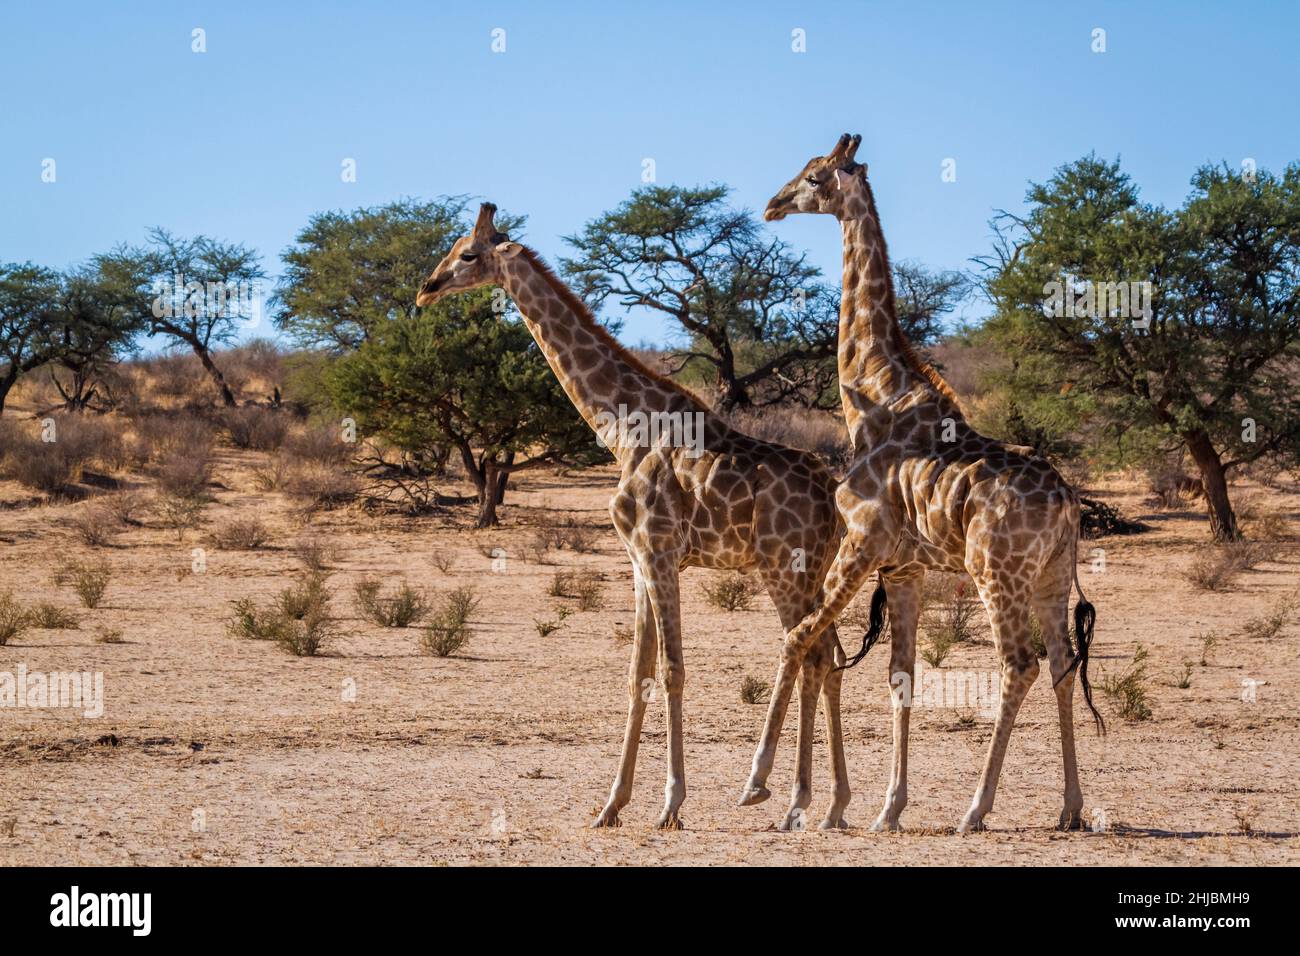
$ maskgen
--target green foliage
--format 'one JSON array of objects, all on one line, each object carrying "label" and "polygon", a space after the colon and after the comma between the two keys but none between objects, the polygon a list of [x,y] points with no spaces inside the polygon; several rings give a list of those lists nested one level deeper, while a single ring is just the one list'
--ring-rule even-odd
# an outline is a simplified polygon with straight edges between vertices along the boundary
[{"label": "green foliage", "polygon": [[[1215,536],[1232,539],[1237,532],[1223,476],[1230,468],[1266,456],[1300,457],[1300,403],[1291,384],[1300,347],[1300,165],[1289,166],[1280,176],[1260,171],[1251,180],[1228,168],[1202,167],[1192,179],[1193,192],[1182,208],[1172,211],[1140,201],[1137,188],[1118,165],[1089,156],[1061,168],[1047,183],[1031,185],[1025,217],[1000,214],[993,223],[997,238],[993,254],[979,258],[996,311],[982,333],[1005,355],[1016,357],[994,376],[993,385],[1002,390],[1002,421],[990,423],[1000,435],[1059,452],[1063,441],[1089,433],[1099,446],[1101,432],[1126,443],[1126,451],[1184,445],[1203,474]],[[1111,283],[1150,283],[1150,311],[1143,317],[1134,302],[1125,312],[1111,295],[1073,302],[1074,308],[1049,308],[1053,282],[1079,293]],[[1256,424],[1253,442],[1242,427],[1247,417]]]},{"label": "green foliage", "polygon": [[356,420],[363,436],[378,435],[415,460],[432,460],[442,444],[456,448],[480,495],[480,525],[495,524],[495,510],[509,473],[547,461],[585,463],[604,457],[591,432],[571,404],[523,323],[493,313],[491,291],[485,289],[454,297],[412,317],[395,319],[376,328],[357,350],[336,360],[325,372],[324,384],[334,403]]}]

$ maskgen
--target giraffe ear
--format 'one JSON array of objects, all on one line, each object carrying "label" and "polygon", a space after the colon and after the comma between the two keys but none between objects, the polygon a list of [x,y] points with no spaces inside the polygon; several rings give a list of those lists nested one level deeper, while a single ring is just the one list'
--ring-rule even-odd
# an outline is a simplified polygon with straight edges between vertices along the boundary
[{"label": "giraffe ear", "polygon": [[836,168],[833,174],[836,184],[837,189],[843,191],[851,183],[854,174],[846,171],[840,168]]},{"label": "giraffe ear", "polygon": [[519,243],[507,240],[497,244],[494,248],[494,253],[499,257],[505,259],[509,259],[514,257],[520,253],[522,247]]}]

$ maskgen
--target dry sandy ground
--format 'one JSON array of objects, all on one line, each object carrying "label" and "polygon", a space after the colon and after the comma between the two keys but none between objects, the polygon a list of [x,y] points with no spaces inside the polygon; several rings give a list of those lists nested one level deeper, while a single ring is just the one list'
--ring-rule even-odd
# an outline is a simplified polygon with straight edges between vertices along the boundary
[{"label": "dry sandy ground", "polygon": [[[106,712],[95,720],[60,710],[0,709],[0,864],[1187,864],[1284,864],[1296,862],[1300,841],[1297,622],[1268,643],[1239,637],[1243,621],[1266,610],[1298,584],[1296,548],[1245,576],[1227,595],[1196,591],[1179,573],[1206,542],[1198,515],[1158,516],[1152,534],[1104,540],[1106,571],[1082,575],[1098,614],[1094,675],[1121,670],[1140,641],[1151,651],[1153,718],[1134,724],[1111,716],[1109,737],[1099,738],[1079,712],[1080,756],[1088,819],[1103,811],[1107,832],[1055,833],[1061,785],[1054,699],[1045,675],[1034,686],[1017,726],[988,833],[961,837],[951,832],[973,793],[992,723],[963,709],[919,708],[913,720],[910,802],[901,834],[776,832],[791,779],[792,735],[787,729],[767,805],[736,808],[764,710],[742,702],[737,688],[745,674],[771,679],[781,632],[765,595],[745,612],[717,612],[702,599],[706,571],[685,573],[687,796],[682,833],[653,830],[662,799],[664,735],[661,699],[651,704],[633,800],[616,832],[588,830],[614,773],[625,714],[627,647],[614,640],[615,629],[632,624],[632,577],[606,512],[613,471],[521,477],[499,532],[468,532],[461,518],[405,519],[336,511],[314,519],[314,528],[344,549],[332,579],[347,633],[320,658],[294,659],[273,645],[226,634],[231,602],[242,595],[267,600],[290,581],[298,564],[288,546],[300,532],[279,497],[254,492],[245,455],[225,454],[212,522],[257,513],[277,529],[276,547],[258,552],[211,551],[206,574],[187,574],[198,535],[180,545],[171,531],[136,528],[99,553],[116,569],[104,608],[87,612],[50,578],[60,559],[89,553],[65,523],[82,505],[16,506],[30,496],[14,484],[0,485],[0,589],[78,609],[80,629],[30,632],[0,650],[0,671],[103,671]],[[469,647],[450,659],[420,654],[415,630],[384,630],[354,616],[351,585],[365,573],[400,576],[436,592],[472,583],[484,598]],[[855,824],[869,825],[882,799],[891,749],[883,647],[847,676],[844,706]],[[558,566],[602,571],[607,609],[573,614],[556,634],[539,637],[532,619],[554,617],[547,587]],[[558,510],[600,529],[597,554],[555,553],[556,565],[538,565],[520,554],[530,523]],[[997,664],[987,641],[958,647],[946,666],[987,670]],[[1194,666],[1189,689],[1176,687],[1183,661],[1200,659],[1200,633],[1223,634],[1206,667]],[[812,820],[825,808],[828,775],[819,734]],[[1133,516],[1144,510],[1135,488],[1115,485],[1104,496]],[[1298,517],[1300,498],[1257,491],[1256,501]],[[502,545],[510,556],[499,574],[479,549],[485,541]],[[97,644],[99,626],[123,629],[125,644]],[[1242,679],[1264,681],[1253,704],[1242,700]],[[446,575],[430,562],[435,550],[453,556]]]}]

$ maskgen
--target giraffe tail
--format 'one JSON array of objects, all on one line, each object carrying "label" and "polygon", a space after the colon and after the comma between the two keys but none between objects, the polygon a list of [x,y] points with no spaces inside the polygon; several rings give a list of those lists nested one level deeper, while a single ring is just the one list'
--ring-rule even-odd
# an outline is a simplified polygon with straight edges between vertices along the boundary
[{"label": "giraffe tail", "polygon": [[1098,733],[1104,736],[1106,732],[1105,723],[1093,700],[1092,691],[1088,675],[1088,661],[1090,645],[1093,638],[1096,615],[1095,607],[1085,598],[1080,585],[1076,558],[1073,574],[1074,585],[1079,597],[1074,610],[1075,654],[1069,667],[1053,684],[1054,688],[1077,668],[1086,703],[1093,716]]},{"label": "giraffe tail", "polygon": [[887,603],[887,595],[882,578],[872,596],[869,615],[869,626],[863,637],[861,648],[857,654],[846,663],[835,668],[836,671],[842,670],[856,666],[866,655],[879,638],[883,630],[884,621]]}]

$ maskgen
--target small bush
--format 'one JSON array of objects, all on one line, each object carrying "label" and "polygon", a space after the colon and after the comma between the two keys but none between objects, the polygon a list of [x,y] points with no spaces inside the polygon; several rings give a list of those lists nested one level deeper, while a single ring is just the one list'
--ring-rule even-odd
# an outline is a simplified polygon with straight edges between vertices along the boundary
[{"label": "small bush", "polygon": [[0,595],[0,646],[5,646],[12,640],[20,635],[31,626],[31,614],[15,600],[12,593],[4,590]]},{"label": "small bush", "polygon": [[111,545],[121,529],[119,521],[109,509],[99,505],[91,505],[81,510],[79,514],[72,519],[71,525],[84,543],[91,547],[105,547]]},{"label": "small bush", "polygon": [[1209,666],[1209,659],[1219,639],[1217,632],[1208,632],[1200,636],[1201,645],[1200,666],[1205,667]]},{"label": "small bush", "polygon": [[95,639],[97,643],[106,644],[118,644],[125,643],[123,632],[121,629],[114,629],[101,627],[96,630]]},{"label": "small bush", "polygon": [[296,542],[293,547],[293,551],[298,560],[310,571],[323,572],[339,559],[339,548],[314,537],[307,537]]},{"label": "small bush", "polygon": [[69,561],[60,566],[55,575],[55,585],[60,586],[71,586],[85,608],[94,609],[99,607],[112,576],[111,567],[105,562],[85,562]]},{"label": "small bush", "polygon": [[435,551],[430,556],[430,561],[432,565],[444,574],[448,573],[452,565],[452,561],[451,556],[441,551]]},{"label": "small bush", "polygon": [[429,615],[430,607],[424,593],[412,587],[405,580],[397,587],[392,595],[384,595],[380,580],[365,578],[356,584],[354,590],[357,606],[363,617],[383,627],[404,628],[419,622]]},{"label": "small bush", "polygon": [[956,644],[969,642],[974,639],[983,613],[983,606],[973,582],[965,576],[940,572],[926,576],[924,601],[927,607],[920,620],[927,636],[933,640],[942,634],[943,653]]},{"label": "small bush", "polygon": [[737,572],[716,574],[711,581],[703,586],[704,593],[709,603],[717,608],[731,612],[750,609],[754,599],[761,589],[757,583],[748,576]]},{"label": "small bush", "polygon": [[218,528],[212,533],[212,541],[217,547],[227,550],[256,550],[265,546],[270,539],[269,529],[259,518],[233,519]]},{"label": "small bush", "polygon": [[1180,689],[1188,689],[1191,685],[1191,678],[1193,670],[1193,662],[1184,660],[1182,666],[1182,670],[1176,685]]},{"label": "small bush", "polygon": [[770,683],[746,674],[742,681],[740,687],[740,695],[742,702],[752,705],[764,703],[770,698],[771,688]]},{"label": "small bush", "polygon": [[278,595],[271,608],[261,609],[249,598],[234,601],[234,615],[228,629],[233,636],[261,640],[272,640],[294,656],[315,656],[332,636],[333,619],[329,607],[331,596],[327,588],[324,575],[310,573]]},{"label": "small bush", "polygon": [[623,625],[619,625],[614,628],[612,636],[615,644],[623,646],[632,644],[635,634],[633,628]]},{"label": "small bush", "polygon": [[947,656],[951,650],[958,642],[950,630],[941,629],[932,632],[927,630],[921,648],[921,657],[932,667],[942,667]]},{"label": "small bush", "polygon": [[557,631],[563,626],[562,621],[557,619],[545,620],[540,620],[535,618],[533,622],[536,630],[540,637],[546,637]]},{"label": "small bush", "polygon": [[331,596],[327,586],[327,576],[322,573],[309,573],[305,574],[294,584],[282,591],[276,599],[276,604],[280,612],[286,617],[293,620],[303,620],[328,606]]},{"label": "small bush", "polygon": [[307,464],[289,470],[281,489],[297,501],[300,511],[308,515],[341,507],[355,499],[360,489],[360,484],[356,476],[338,467],[316,464]]},{"label": "small bush", "polygon": [[1265,641],[1273,639],[1280,632],[1296,609],[1297,599],[1296,595],[1290,595],[1277,602],[1271,610],[1265,614],[1248,619],[1243,626],[1243,635],[1250,639]]},{"label": "small bush", "polygon": [[79,628],[79,620],[73,611],[47,602],[40,602],[31,608],[30,617],[32,626],[38,629],[55,630],[70,630]]},{"label": "small bush", "polygon": [[123,492],[106,497],[100,505],[121,525],[139,527],[143,525],[141,517],[147,506],[147,502],[144,496],[137,492]]},{"label": "small bush", "polygon": [[200,527],[203,521],[204,500],[197,498],[173,494],[166,494],[159,497],[154,504],[155,512],[163,525],[176,531],[178,540],[184,540],[185,532]]},{"label": "small bush", "polygon": [[309,427],[301,431],[290,434],[283,443],[283,450],[286,456],[295,461],[338,467],[348,464],[355,456],[356,444],[342,441],[342,433],[340,429],[329,427]]},{"label": "small bush", "polygon": [[467,622],[480,603],[472,587],[460,587],[449,593],[440,603],[422,634],[421,643],[426,652],[442,657],[454,654],[468,643],[471,633]]},{"label": "small bush", "polygon": [[1099,683],[1099,687],[1111,702],[1116,705],[1120,717],[1128,721],[1135,722],[1146,720],[1152,716],[1149,696],[1146,685],[1148,652],[1139,644],[1132,660],[1122,673],[1116,676],[1105,675]]},{"label": "small bush", "polygon": [[602,577],[597,573],[572,570],[557,571],[551,581],[548,592],[551,596],[568,598],[577,600],[579,610],[584,611],[600,610],[604,605]]},{"label": "small bush", "polygon": [[282,411],[259,406],[244,406],[225,410],[221,417],[221,422],[228,434],[231,442],[236,448],[258,451],[275,451],[285,443],[289,430],[289,421]]},{"label": "small bush", "polygon": [[1275,557],[1275,549],[1270,543],[1238,541],[1215,546],[1195,559],[1185,572],[1185,576],[1196,588],[1217,592],[1229,590],[1235,582],[1237,575]]},{"label": "small bush", "polygon": [[196,501],[207,499],[207,488],[210,483],[213,464],[208,448],[192,452],[178,450],[169,452],[155,467],[153,473],[159,489],[165,496]]}]

